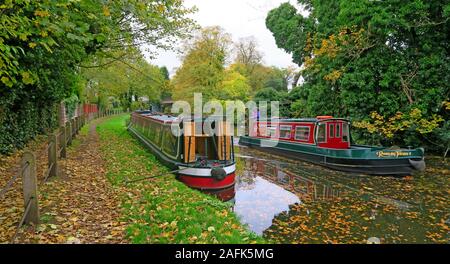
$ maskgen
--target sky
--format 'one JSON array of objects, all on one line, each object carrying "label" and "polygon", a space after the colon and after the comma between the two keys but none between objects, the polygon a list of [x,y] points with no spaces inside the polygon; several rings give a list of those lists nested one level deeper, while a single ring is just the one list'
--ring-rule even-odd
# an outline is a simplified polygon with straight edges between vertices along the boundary
[{"label": "sky", "polygon": [[[237,41],[240,38],[254,36],[258,42],[260,51],[264,54],[263,62],[267,65],[281,67],[295,66],[290,55],[277,47],[271,32],[265,27],[265,19],[268,12],[272,9],[277,7],[282,3],[290,1],[288,0],[189,0],[185,0],[185,6],[189,7],[196,6],[198,11],[191,16],[202,27],[219,25],[227,32],[232,35],[233,41]],[[167,52],[163,51],[154,59],[150,60],[151,63],[160,66],[166,66],[172,76],[181,64],[178,55],[173,51]],[[290,0],[294,4],[296,0]]]}]

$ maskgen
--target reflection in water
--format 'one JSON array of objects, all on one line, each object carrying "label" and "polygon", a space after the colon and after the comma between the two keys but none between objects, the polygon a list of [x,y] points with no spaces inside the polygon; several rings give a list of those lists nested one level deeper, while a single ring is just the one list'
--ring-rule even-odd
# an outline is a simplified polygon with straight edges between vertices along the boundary
[{"label": "reflection in water", "polygon": [[273,241],[284,243],[365,243],[369,237],[379,238],[382,243],[449,243],[450,204],[449,200],[450,180],[449,166],[438,163],[436,170],[431,164],[425,173],[415,175],[412,179],[346,174],[306,163],[283,158],[247,148],[240,148],[237,156],[237,174],[235,190],[234,210],[241,219],[255,233],[262,234]]},{"label": "reflection in water", "polygon": [[220,200],[226,202],[231,201],[234,199],[235,195],[235,186],[231,186],[231,187],[223,189],[216,191],[207,190],[203,190],[203,192],[216,197]]},{"label": "reflection in water", "polygon": [[289,205],[299,203],[303,200],[333,199],[339,196],[341,190],[336,190],[329,184],[323,183],[319,183],[307,178],[293,173],[284,168],[280,162],[270,162],[267,160],[259,159],[248,156],[239,156],[242,167],[238,171],[238,176],[236,180],[236,193],[234,210],[244,224],[248,224],[251,230],[259,234],[272,225],[273,218],[280,213],[289,210]]},{"label": "reflection in water", "polygon": [[235,213],[239,216],[242,222],[247,224],[251,230],[258,234],[262,234],[263,231],[272,225],[272,220],[274,216],[289,209],[288,205],[300,202],[298,197],[294,194],[289,192],[278,186],[260,177],[255,177],[250,182],[244,181],[240,182],[236,187],[236,192],[234,209]]}]

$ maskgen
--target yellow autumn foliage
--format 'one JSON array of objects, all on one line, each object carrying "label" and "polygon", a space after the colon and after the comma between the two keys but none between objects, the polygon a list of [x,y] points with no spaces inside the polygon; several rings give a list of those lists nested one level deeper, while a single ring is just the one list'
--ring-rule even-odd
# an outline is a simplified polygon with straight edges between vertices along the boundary
[{"label": "yellow autumn foliage", "polygon": [[[326,38],[313,41],[316,36],[312,37],[308,34],[304,51],[311,51],[312,56],[306,56],[304,59],[304,65],[305,69],[313,70],[321,66],[316,61],[321,58],[335,59],[340,53],[351,57],[358,53],[357,50],[363,49],[367,41],[364,35],[365,29],[357,29],[357,27],[343,27],[337,35],[332,34]],[[324,76],[324,80],[334,83],[341,77],[345,71],[345,67],[340,69],[337,69]]]},{"label": "yellow autumn foliage", "polygon": [[450,110],[450,102],[448,101],[444,101],[446,102],[443,102],[444,107],[446,110]]},{"label": "yellow autumn foliage", "polygon": [[342,76],[343,72],[339,70],[333,70],[332,72],[324,76],[324,80],[331,81],[333,83],[334,83]]},{"label": "yellow autumn foliage", "polygon": [[358,121],[353,123],[354,127],[365,129],[371,134],[376,133],[381,135],[387,138],[393,138],[396,134],[409,128],[414,125],[415,127],[415,131],[421,134],[427,134],[438,128],[440,123],[444,121],[442,116],[434,114],[428,119],[423,117],[421,109],[415,108],[406,114],[401,112],[398,112],[394,115],[386,119],[381,115],[375,111],[370,114],[371,121]]}]

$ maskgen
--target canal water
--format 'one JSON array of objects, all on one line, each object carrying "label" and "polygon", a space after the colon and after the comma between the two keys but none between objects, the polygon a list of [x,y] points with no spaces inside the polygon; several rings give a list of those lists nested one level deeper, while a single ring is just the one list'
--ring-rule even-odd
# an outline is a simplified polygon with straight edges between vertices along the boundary
[{"label": "canal water", "polygon": [[240,146],[236,154],[237,166],[237,175],[234,198],[232,203],[234,212],[238,215],[242,223],[248,225],[249,229],[273,242],[282,243],[449,243],[450,239],[450,166],[438,158],[427,160],[427,170],[423,173],[405,177],[389,177],[358,175],[338,172],[304,162],[288,159],[249,148]]}]

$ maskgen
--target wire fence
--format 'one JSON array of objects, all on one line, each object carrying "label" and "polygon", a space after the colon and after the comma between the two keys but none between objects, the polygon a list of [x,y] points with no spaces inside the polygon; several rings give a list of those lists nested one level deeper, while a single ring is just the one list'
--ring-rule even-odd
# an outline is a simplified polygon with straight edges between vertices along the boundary
[{"label": "wire fence", "polygon": [[[20,177],[22,180],[22,188],[24,203],[24,212],[17,226],[15,233],[10,242],[14,243],[21,227],[25,224],[39,224],[40,218],[39,212],[38,189],[36,158],[35,154],[29,151],[25,151],[21,158],[19,171],[12,176],[0,190],[0,200],[2,200],[7,192],[13,190],[12,186]],[[80,115],[69,120],[55,132],[49,135],[46,151],[48,156],[48,164],[41,184],[45,184],[50,178],[57,177],[59,172],[58,161],[67,157],[67,147],[71,145],[73,140],[84,125],[95,119],[114,115],[123,114],[122,110],[102,110],[95,113],[90,113],[86,115]]]}]

